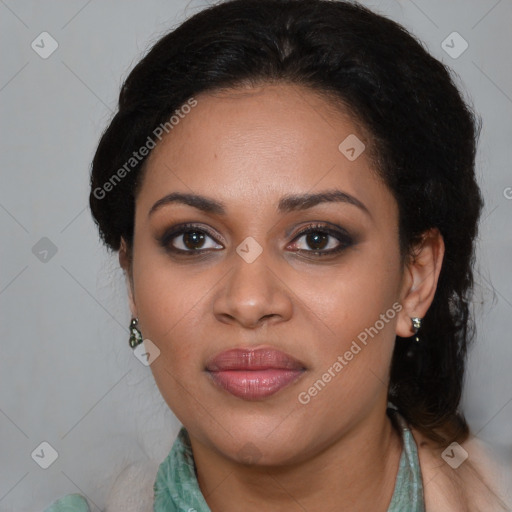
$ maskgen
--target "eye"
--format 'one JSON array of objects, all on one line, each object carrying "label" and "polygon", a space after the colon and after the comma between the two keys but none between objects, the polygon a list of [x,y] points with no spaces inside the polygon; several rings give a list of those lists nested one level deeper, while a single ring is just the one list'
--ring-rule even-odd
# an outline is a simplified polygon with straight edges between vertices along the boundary
[{"label": "eye", "polygon": [[[213,249],[215,250],[222,249],[223,246],[210,243],[215,242],[213,234],[205,228],[201,228],[192,224],[184,224],[175,226],[161,236],[158,241],[162,247],[171,252],[185,254],[201,253],[204,251]],[[209,238],[211,242],[207,242]]]},{"label": "eye", "polygon": [[[297,252],[313,254],[317,256],[333,255],[351,246],[354,242],[351,236],[341,228],[335,228],[322,224],[309,225],[296,236],[293,243],[287,247]],[[181,224],[171,228],[158,238],[158,242],[165,250],[174,254],[192,256],[206,253],[211,250],[217,250],[225,248],[216,243],[215,235],[205,228],[192,224]]]},{"label": "eye", "polygon": [[[350,235],[344,230],[340,228],[336,229],[326,225],[314,224],[303,230],[295,237],[293,246],[297,252],[311,253],[319,256],[330,255],[340,252],[353,244],[354,242]],[[303,247],[308,246],[313,249],[311,250]],[[297,244],[304,246],[297,248]],[[303,238],[304,242],[300,243]]]}]

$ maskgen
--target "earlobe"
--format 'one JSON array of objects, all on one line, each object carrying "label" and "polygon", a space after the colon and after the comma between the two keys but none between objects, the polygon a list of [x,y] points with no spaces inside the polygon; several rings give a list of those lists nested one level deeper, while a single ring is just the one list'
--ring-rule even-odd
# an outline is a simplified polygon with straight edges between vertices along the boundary
[{"label": "earlobe", "polygon": [[443,261],[445,248],[443,237],[437,228],[433,228],[424,233],[420,242],[414,250],[404,270],[404,276],[401,297],[402,310],[399,315],[396,330],[397,335],[404,337],[411,337],[414,333],[411,318],[415,317],[424,318],[434,298]]},{"label": "earlobe", "polygon": [[129,305],[132,317],[137,318],[137,310],[134,298],[133,284],[133,280],[131,274],[131,264],[125,240],[121,236],[121,243],[118,256],[120,265],[124,272],[127,291],[129,301]]},{"label": "earlobe", "polygon": [[125,278],[129,303],[131,314],[133,318],[137,318],[138,317],[137,310],[134,298],[133,289],[133,285],[129,276],[125,271]]}]

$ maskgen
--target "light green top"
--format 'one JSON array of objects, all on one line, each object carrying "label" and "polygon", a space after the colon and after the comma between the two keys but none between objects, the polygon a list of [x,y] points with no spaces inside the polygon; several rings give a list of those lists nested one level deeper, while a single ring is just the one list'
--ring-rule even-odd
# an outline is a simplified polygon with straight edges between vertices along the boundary
[{"label": "light green top", "polygon": [[[154,485],[154,512],[211,512],[202,494],[198,484],[190,441],[187,430],[182,426],[169,454],[159,467]],[[388,512],[425,512],[422,480],[416,444],[411,432],[402,416],[390,407],[387,411],[402,434],[403,446],[394,491]],[[85,499],[79,495],[73,494],[60,499],[43,512],[91,512]]]},{"label": "light green top", "polygon": [[58,500],[48,507],[44,512],[90,512],[87,502],[84,497],[78,494],[70,494]]}]

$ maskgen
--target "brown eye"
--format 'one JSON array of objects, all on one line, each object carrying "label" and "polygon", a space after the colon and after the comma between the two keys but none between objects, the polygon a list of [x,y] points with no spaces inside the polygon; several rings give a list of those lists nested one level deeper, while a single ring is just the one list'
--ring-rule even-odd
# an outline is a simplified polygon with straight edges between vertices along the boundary
[{"label": "brown eye", "polygon": [[324,233],[317,232],[313,233],[309,233],[304,235],[306,243],[309,247],[315,250],[321,250],[325,249],[328,244],[329,246],[329,238],[332,238],[331,235]]},{"label": "brown eye", "polygon": [[[343,230],[337,230],[324,225],[313,225],[302,231],[295,237],[293,245],[295,250],[299,252],[310,253],[317,255],[325,255],[334,254],[339,252],[350,246],[354,243],[352,238]],[[304,247],[296,247],[301,244]],[[299,241],[303,239],[303,243]]]},{"label": "brown eye", "polygon": [[187,248],[192,250],[196,249],[200,249],[204,243],[205,237],[204,233],[197,231],[188,231],[182,235],[183,245]]},{"label": "brown eye", "polygon": [[204,228],[199,228],[193,225],[181,225],[174,227],[163,235],[159,240],[160,245],[170,252],[186,254],[199,253],[205,252],[210,249],[216,250],[224,248],[220,245],[216,244],[212,234]]}]

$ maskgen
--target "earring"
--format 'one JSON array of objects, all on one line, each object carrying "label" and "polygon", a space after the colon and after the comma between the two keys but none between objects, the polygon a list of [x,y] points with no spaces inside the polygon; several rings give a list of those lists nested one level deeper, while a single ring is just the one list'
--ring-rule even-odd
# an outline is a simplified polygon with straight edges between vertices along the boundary
[{"label": "earring", "polygon": [[130,325],[130,335],[129,342],[130,346],[132,349],[139,345],[139,344],[143,342],[143,338],[141,333],[138,327],[138,318],[132,318]]},{"label": "earring", "polygon": [[425,343],[423,337],[418,336],[418,331],[421,329],[423,318],[413,317],[411,318],[413,335],[408,343],[405,344],[404,349],[404,360],[407,364],[408,370],[408,374],[419,382],[423,381],[425,378],[425,374],[428,368],[431,368],[431,362],[430,347],[428,343]]},{"label": "earring", "polygon": [[420,340],[418,335],[417,334],[419,330],[421,327],[422,322],[422,318],[416,317],[412,317],[411,319],[414,333],[415,337],[414,340],[416,343],[420,343]]}]

